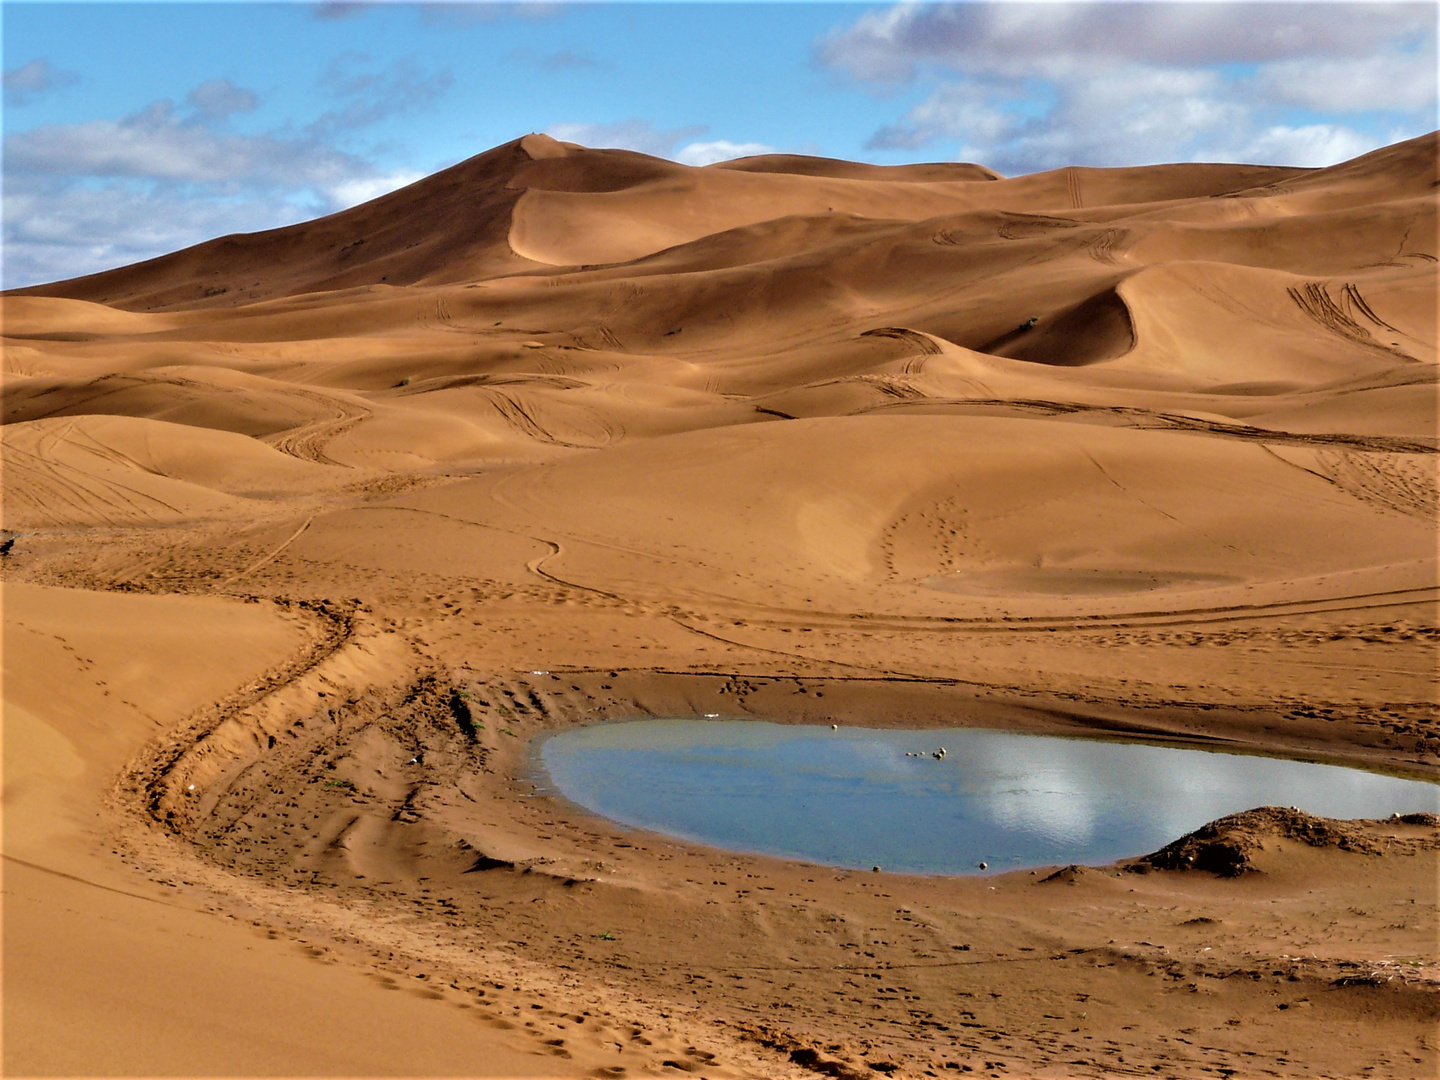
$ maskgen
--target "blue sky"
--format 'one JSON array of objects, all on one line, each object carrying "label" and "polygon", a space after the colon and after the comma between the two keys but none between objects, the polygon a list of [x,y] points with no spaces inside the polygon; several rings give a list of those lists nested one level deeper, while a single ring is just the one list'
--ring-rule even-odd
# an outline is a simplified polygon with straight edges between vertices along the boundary
[{"label": "blue sky", "polygon": [[1436,127],[1436,7],[1430,3],[1007,2],[872,5],[821,3],[4,3],[4,285],[13,287],[128,263],[224,233],[272,227],[341,209],[533,130],[592,145],[621,146],[694,164],[774,150],[892,163],[956,158],[981,162],[1011,175],[1069,164],[1120,165],[1192,159],[1325,165]]}]

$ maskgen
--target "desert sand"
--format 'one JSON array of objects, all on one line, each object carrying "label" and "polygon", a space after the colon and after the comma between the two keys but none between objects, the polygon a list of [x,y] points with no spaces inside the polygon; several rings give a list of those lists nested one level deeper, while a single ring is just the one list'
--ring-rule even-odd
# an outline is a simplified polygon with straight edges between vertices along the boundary
[{"label": "desert sand", "polygon": [[1323,170],[1204,164],[1061,171],[1007,179],[974,164],[883,167],[787,155],[694,167],[530,135],[348,212],[3,296],[4,1068],[7,1075],[924,1076],[928,1075],[1433,1077],[1440,1066],[1436,818],[1336,823],[1279,807],[1228,818],[1150,859],[953,878],[847,871],[710,849],[608,823],[535,789],[526,749],[537,734],[601,719],[712,714],[830,724],[999,727],[1282,754],[1440,780],[1437,674],[1437,138],[1432,134]]}]

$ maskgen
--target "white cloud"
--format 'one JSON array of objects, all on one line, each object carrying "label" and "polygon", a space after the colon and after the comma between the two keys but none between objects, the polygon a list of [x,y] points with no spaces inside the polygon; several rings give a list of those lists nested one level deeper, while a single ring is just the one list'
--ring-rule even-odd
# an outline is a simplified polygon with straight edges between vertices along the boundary
[{"label": "white cloud", "polygon": [[1380,122],[1361,114],[1390,113],[1386,133],[1403,138],[1435,127],[1437,9],[1431,3],[1199,2],[977,3],[902,4],[862,15],[816,43],[817,62],[869,85],[882,97],[929,82],[928,94],[870,137],[871,150],[911,151],[946,142],[963,156],[1011,174],[1069,165],[1123,165],[1194,159],[1262,160],[1296,164],[1331,164],[1380,143],[1362,131]]},{"label": "white cloud", "polygon": [[185,112],[166,99],[120,119],[44,125],[4,135],[3,278],[9,288],[88,273],[158,255],[228,232],[273,228],[352,206],[422,178],[418,171],[384,171],[364,155],[341,148],[342,141],[379,117],[424,106],[448,85],[448,74],[431,75],[409,61],[376,70],[361,57],[345,57],[326,77],[337,106],[302,130],[244,134],[229,127],[230,117],[256,107],[256,95],[224,79],[207,80],[187,93]]},{"label": "white cloud", "polygon": [[68,185],[54,189],[21,190],[7,182],[4,198],[3,288],[12,288],[96,272],[163,254],[226,233],[274,228],[314,216],[318,209],[312,202],[264,193],[238,202],[189,197],[188,193],[122,181],[100,186]]},{"label": "white cloud", "polygon": [[235,113],[253,111],[258,103],[255,94],[234,84],[227,78],[217,78],[202,83],[188,92],[185,100],[204,119],[212,121],[223,121]]},{"label": "white cloud", "polygon": [[970,2],[947,4],[904,3],[859,17],[852,25],[827,35],[816,47],[820,63],[869,81],[908,80],[920,65],[933,64],[971,72],[1029,74],[1047,57],[1095,59],[1169,66],[1264,62],[1312,55],[1365,56],[1398,40],[1418,44],[1435,35],[1436,13],[1429,3],[1305,3],[1157,2],[1117,3],[1100,1],[1087,3]]},{"label": "white cloud", "polygon": [[688,126],[671,130],[658,129],[647,120],[633,119],[610,124],[560,123],[547,128],[546,133],[559,140],[577,143],[591,147],[625,149],[660,157],[668,157],[673,148],[682,141],[704,133],[707,129],[703,126]]},{"label": "white cloud", "polygon": [[1017,115],[1005,111],[999,102],[1007,89],[981,80],[965,80],[940,87],[929,98],[910,109],[900,122],[878,130],[867,143],[867,149],[914,149],[940,138],[948,137],[991,144],[1012,136],[1023,122]]},{"label": "white cloud", "polygon": [[718,140],[707,142],[694,142],[687,145],[674,154],[674,159],[683,164],[694,166],[703,166],[742,157],[773,153],[774,148],[765,144],[753,142],[745,143],[736,143],[725,140]]},{"label": "white cloud", "polygon": [[1222,79],[1213,72],[1158,69],[1129,64],[1068,87],[1048,122],[1018,141],[1017,158],[1050,167],[1079,163],[1110,166],[1173,160],[1181,149],[1245,123],[1245,107],[1228,93]]},{"label": "white cloud", "polygon": [[1208,152],[1198,160],[1226,160],[1260,164],[1280,164],[1304,167],[1324,167],[1357,157],[1381,146],[1382,141],[1345,127],[1327,124],[1318,124],[1296,127],[1272,126],[1259,133],[1242,146],[1230,153],[1221,149]]},{"label": "white cloud", "polygon": [[546,133],[559,140],[599,148],[625,149],[673,160],[686,165],[701,166],[740,157],[774,152],[774,147],[758,142],[735,142],[728,140],[697,141],[696,137],[709,131],[705,125],[692,125],[674,129],[659,129],[646,120],[634,119],[610,124],[562,123],[547,128]]},{"label": "white cloud", "polygon": [[80,80],[76,73],[54,67],[47,59],[42,56],[3,73],[3,85],[5,104],[13,106],[24,106],[40,96],[53,90],[73,85]]},{"label": "white cloud", "polygon": [[1375,110],[1406,112],[1433,111],[1437,95],[1436,56],[1433,39],[1429,48],[1403,53],[1392,52],[1366,57],[1306,57],[1263,65],[1255,81],[1258,93],[1267,99],[1318,110],[1344,113]]},{"label": "white cloud", "polygon": [[425,174],[413,171],[399,171],[388,174],[370,177],[355,177],[326,186],[324,190],[334,208],[341,209],[366,202],[423,179]]},{"label": "white cloud", "polygon": [[980,78],[942,85],[894,124],[878,130],[868,144],[874,149],[915,149],[943,139],[958,141],[965,157],[1013,174],[1077,164],[1108,166],[1159,162],[1188,158],[1196,145],[1246,125],[1246,109],[1216,73],[1204,70],[1158,69],[1137,64],[1105,67],[1090,77],[1061,84],[1050,100],[1053,86],[1038,89],[1006,79]]},{"label": "white cloud", "polygon": [[171,102],[161,101],[119,121],[99,120],[67,125],[46,125],[4,136],[6,176],[28,173],[58,177],[124,178],[233,185],[251,183],[305,184],[335,182],[366,167],[358,158],[305,139],[272,135],[245,135],[226,133],[176,115]]}]

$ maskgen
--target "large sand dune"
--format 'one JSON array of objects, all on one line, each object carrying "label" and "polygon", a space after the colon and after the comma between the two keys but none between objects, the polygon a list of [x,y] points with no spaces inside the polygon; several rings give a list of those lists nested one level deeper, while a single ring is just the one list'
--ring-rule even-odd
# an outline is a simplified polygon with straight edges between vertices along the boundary
[{"label": "large sand dune", "polygon": [[839,723],[979,724],[1071,733],[1105,733],[1291,754],[1440,778],[1437,678],[1437,137],[1431,134],[1325,170],[1198,164],[1001,176],[977,165],[878,166],[777,154],[699,168],[530,135],[356,209],[4,296],[5,846],[5,1070],[17,1074],[353,1073],[780,1076],[941,1073],[1434,1076],[1437,829],[1433,821],[1316,826],[1275,814],[1233,824],[1262,872],[1231,881],[1182,870],[1097,869],[952,880],[844,874],[621,832],[525,785],[525,738],[594,718],[711,712]]}]

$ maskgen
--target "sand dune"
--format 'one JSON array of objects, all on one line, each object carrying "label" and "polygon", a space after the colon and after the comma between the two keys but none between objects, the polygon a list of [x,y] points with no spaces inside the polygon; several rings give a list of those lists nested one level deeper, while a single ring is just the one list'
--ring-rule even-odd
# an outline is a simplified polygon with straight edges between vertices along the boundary
[{"label": "sand dune", "polygon": [[1437,623],[1437,136],[1429,135],[1323,170],[1204,164],[1057,171],[1011,178],[961,163],[892,167],[773,154],[699,168],[530,134],[351,211],[0,297],[4,331],[6,1071],[21,1074],[319,1073],[618,1076],[1114,1075],[1434,1075],[1436,828],[1430,819],[1323,827],[1269,812],[1237,823],[1259,872],[1237,880],[1149,864],[955,880],[845,874],[617,829],[528,787],[527,740],[597,718],[716,713],[800,722],[988,726],[1222,746],[1440,777]]}]

